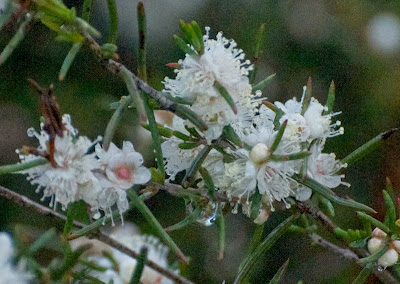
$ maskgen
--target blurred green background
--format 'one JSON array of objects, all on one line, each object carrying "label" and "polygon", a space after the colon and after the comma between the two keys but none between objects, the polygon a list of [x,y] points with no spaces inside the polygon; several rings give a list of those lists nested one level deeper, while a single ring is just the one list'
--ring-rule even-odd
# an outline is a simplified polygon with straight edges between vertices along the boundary
[{"label": "blurred green background", "polygon": [[[179,34],[178,20],[195,20],[202,26],[210,26],[213,37],[219,31],[223,31],[225,37],[234,39],[250,60],[254,51],[254,37],[260,25],[265,22],[266,29],[256,82],[273,73],[277,73],[276,79],[262,92],[271,101],[284,101],[295,96],[299,98],[309,75],[313,81],[313,95],[323,103],[326,99],[330,82],[334,80],[336,87],[335,111],[343,111],[338,117],[345,129],[345,135],[328,140],[325,152],[335,152],[338,158],[343,157],[379,133],[399,125],[400,87],[400,1],[363,1],[359,0],[337,1],[312,0],[284,1],[218,1],[204,0],[182,1],[175,0],[161,1],[144,1],[147,14],[148,30],[148,71],[150,84],[161,91],[164,76],[174,77],[173,71],[164,64],[174,62],[185,55],[174,45],[172,34]],[[25,39],[4,65],[0,67],[0,165],[18,162],[15,149],[25,145],[36,146],[36,141],[27,137],[26,130],[30,127],[39,128],[38,96],[28,86],[26,78],[33,78],[44,87],[54,82],[56,95],[62,112],[71,114],[74,126],[84,135],[94,138],[102,134],[112,113],[108,105],[127,93],[123,82],[102,68],[93,53],[87,48],[82,48],[63,83],[58,81],[58,73],[64,58],[72,45],[68,43],[54,41],[55,34],[37,22],[32,27]],[[192,258],[191,264],[185,275],[197,283],[232,283],[255,226],[245,216],[229,214],[227,218],[227,238],[226,257],[222,262],[217,262],[217,249],[216,228],[193,225],[171,234],[185,253]],[[290,233],[258,264],[252,278],[255,284],[269,280],[287,258],[291,259],[284,283],[295,283],[299,280],[309,283],[348,283],[357,275],[359,268],[318,247],[312,246],[307,238]],[[386,175],[392,180],[397,195],[400,185],[399,137],[397,133],[382,147],[346,171],[346,181],[352,184],[351,188],[338,188],[336,192],[374,207],[382,215],[384,208],[381,191],[384,187]],[[137,1],[117,0],[120,23],[118,43],[121,61],[132,70],[136,70],[137,36],[136,11]],[[30,210],[18,208],[10,202],[0,199],[0,231],[11,230],[15,224],[20,223],[46,228],[56,225],[53,219],[37,216]],[[114,139],[117,144],[129,139],[145,156],[150,167],[153,156],[149,134],[137,127],[136,113],[127,111]],[[164,227],[183,219],[185,212],[183,200],[160,193],[149,201],[148,205]],[[22,175],[0,176],[0,184],[37,200],[40,198]],[[107,2],[97,0],[91,22],[106,38],[108,26]],[[335,221],[345,228],[360,226],[353,211],[336,205]],[[15,32],[16,27],[10,26],[0,32],[0,48],[4,47]],[[127,218],[140,226],[143,232],[152,233],[139,214],[134,211]],[[272,214],[267,226],[268,232],[285,217],[285,211]],[[69,7],[76,6],[79,12],[82,1],[75,0],[66,3]]]}]

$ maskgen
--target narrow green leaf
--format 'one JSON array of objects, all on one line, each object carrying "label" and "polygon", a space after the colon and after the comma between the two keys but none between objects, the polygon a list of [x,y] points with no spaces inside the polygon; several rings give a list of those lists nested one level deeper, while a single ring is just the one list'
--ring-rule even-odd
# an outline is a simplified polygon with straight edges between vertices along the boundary
[{"label": "narrow green leaf", "polygon": [[222,132],[222,137],[232,142],[236,145],[243,148],[244,144],[243,142],[232,127],[231,125],[225,125]]},{"label": "narrow green leaf", "polygon": [[310,103],[312,95],[312,81],[310,76],[308,79],[308,80],[307,84],[303,101],[302,109],[301,114],[304,115]]},{"label": "narrow green leaf", "polygon": [[181,30],[187,40],[194,48],[197,51],[201,50],[201,43],[196,34],[196,33],[191,24],[187,24],[182,20],[180,20],[179,23]]},{"label": "narrow green leaf", "polygon": [[223,155],[223,162],[225,163],[229,163],[234,162],[232,161],[236,160],[236,157],[234,155],[227,153],[224,151],[223,147],[222,147],[218,145],[213,145],[213,148],[219,152]]},{"label": "narrow green leaf", "polygon": [[226,238],[225,220],[224,217],[221,207],[222,206],[219,206],[218,211],[218,215],[216,221],[216,223],[218,231],[218,246],[219,250],[218,255],[218,260],[220,261],[224,259],[225,244]]},{"label": "narrow green leaf", "polygon": [[203,167],[201,167],[200,166],[199,171],[204,181],[205,185],[206,189],[207,188],[209,196],[212,198],[214,197],[215,188],[213,180],[209,173],[207,169]]},{"label": "narrow green leaf", "polygon": [[326,110],[324,110],[323,114],[326,115],[332,113],[335,99],[335,87],[334,82],[332,79],[328,93],[328,97],[325,106]]},{"label": "narrow green leaf", "polygon": [[5,174],[17,172],[25,170],[31,168],[41,165],[43,165],[49,162],[47,159],[42,158],[38,158],[38,159],[27,162],[13,164],[0,166],[0,175],[3,174]]},{"label": "narrow green leaf", "polygon": [[389,227],[384,224],[378,220],[367,214],[363,212],[358,211],[357,214],[357,216],[361,219],[363,219],[369,222],[374,226],[379,228],[385,232],[389,234],[391,232]]},{"label": "narrow green leaf", "polygon": [[348,232],[338,227],[337,226],[334,230],[334,234],[341,237],[342,238],[348,241],[350,240],[350,238]]},{"label": "narrow green leaf", "polygon": [[149,97],[148,95],[143,93],[143,95],[144,99],[142,100],[144,108],[146,112],[149,123],[152,139],[153,145],[155,149],[156,153],[156,157],[157,167],[160,172],[161,176],[165,177],[164,161],[163,156],[161,145],[162,142],[160,136],[154,114],[153,109],[151,109],[148,103]]},{"label": "narrow green leaf", "polygon": [[196,222],[200,216],[201,212],[201,209],[199,208],[195,208],[191,213],[186,216],[183,220],[179,222],[164,229],[167,232],[169,232],[181,229],[187,226]]},{"label": "narrow green leaf", "polygon": [[388,249],[387,245],[380,250],[374,254],[370,255],[371,256],[365,257],[360,259],[360,262],[364,264],[372,263],[378,260]]},{"label": "narrow green leaf", "polygon": [[192,50],[183,39],[176,35],[173,35],[175,42],[180,49],[185,53],[189,55],[195,56],[197,55],[193,49]]},{"label": "narrow green leaf", "polygon": [[331,217],[334,217],[335,215],[335,211],[333,206],[330,200],[326,198],[323,196],[319,195],[318,198],[320,202],[321,206],[321,209],[325,212]]},{"label": "narrow green leaf", "polygon": [[192,140],[191,137],[178,131],[173,131],[172,134],[173,135],[178,138],[184,141],[190,141]]},{"label": "narrow green leaf", "polygon": [[388,228],[389,226],[390,230],[394,230],[396,226],[395,223],[397,218],[396,217],[396,211],[395,206],[391,197],[387,192],[388,191],[383,190],[383,195],[386,206],[386,211],[385,222],[387,219]]},{"label": "narrow green leaf", "polygon": [[256,35],[255,40],[254,60],[255,61],[253,65],[253,70],[250,75],[249,78],[250,85],[251,84],[253,84],[256,76],[257,70],[258,69],[257,64],[256,64],[259,59],[259,58],[261,51],[261,42],[262,44],[265,28],[265,23],[262,23]]},{"label": "narrow green leaf", "polygon": [[187,119],[193,123],[199,130],[204,131],[208,129],[208,127],[201,119],[198,115],[188,108],[182,105],[176,105],[175,112],[175,114],[179,116],[184,119]]},{"label": "narrow green leaf", "polygon": [[79,51],[82,44],[80,43],[74,43],[72,47],[63,62],[59,75],[59,81],[63,81],[66,75],[78,52]]},{"label": "narrow green leaf", "polygon": [[185,262],[188,263],[188,259],[184,255],[182,252],[169,235],[165,232],[163,228],[156,218],[141,199],[139,197],[135,191],[130,188],[127,193],[131,200],[134,204],[136,208],[140,211],[143,216],[147,221],[152,228],[157,232],[159,236],[162,240],[171,250],[173,252],[180,258]]},{"label": "narrow green leaf", "polygon": [[243,267],[239,272],[234,282],[235,284],[242,283],[242,281],[248,274],[252,269],[254,265],[265,252],[269,250],[272,246],[289,228],[292,223],[301,215],[295,214],[289,217],[276,227],[275,228],[254,251],[249,257]]},{"label": "narrow green leaf", "polygon": [[192,182],[193,182],[198,170],[211,150],[212,148],[208,145],[206,145],[199,153],[193,161],[189,169],[188,168],[182,182],[182,186],[185,188],[189,187]]},{"label": "narrow green leaf", "polygon": [[256,219],[259,214],[261,204],[261,200],[262,196],[259,192],[258,188],[257,187],[256,190],[252,197],[251,196],[251,201],[250,218],[252,219]]},{"label": "narrow green leaf", "polygon": [[191,24],[192,27],[200,43],[200,49],[197,50],[199,54],[200,55],[204,53],[204,47],[203,36],[202,31],[200,27],[196,21],[192,21]]},{"label": "narrow green leaf", "polygon": [[289,263],[289,259],[287,259],[287,261],[281,266],[277,272],[270,281],[269,284],[276,284],[283,283],[282,280],[285,274]]},{"label": "narrow green leaf", "polygon": [[296,175],[295,175],[291,177],[299,183],[302,184],[307,187],[320,194],[335,203],[352,208],[364,210],[368,212],[376,213],[377,212],[373,209],[363,204],[362,204],[350,199],[344,199],[337,196],[332,190],[325,186],[312,179],[307,177],[303,179],[304,178],[301,178]]},{"label": "narrow green leaf", "polygon": [[375,266],[371,263],[367,263],[369,264],[365,265],[356,278],[352,283],[355,284],[362,284],[366,283],[368,278],[373,271],[374,267]]},{"label": "narrow green leaf", "polygon": [[254,92],[259,90],[263,90],[266,86],[268,86],[271,81],[275,78],[276,74],[275,72],[274,74],[270,75],[258,83],[254,85],[253,84],[252,91]]},{"label": "narrow green leaf", "polygon": [[279,145],[280,142],[282,138],[287,125],[288,120],[285,120],[281,125],[279,129],[275,139],[270,149],[270,153],[273,154],[275,150],[276,150]]},{"label": "narrow green leaf", "polygon": [[30,13],[26,13],[25,17],[14,36],[13,36],[0,55],[0,66],[7,60],[12,53],[18,46],[25,37],[26,32],[27,33],[30,24],[33,19],[33,17]]},{"label": "narrow green leaf", "polygon": [[147,26],[146,20],[146,16],[143,2],[140,1],[137,6],[138,29],[139,38],[138,57],[138,76],[144,80],[145,81],[147,81],[147,75],[146,56],[147,52],[146,51]]},{"label": "narrow green leaf", "polygon": [[132,284],[137,284],[141,283],[140,281],[145,265],[146,259],[147,261],[148,248],[144,246],[140,250],[140,254],[138,260],[137,258],[137,263],[133,274],[131,278],[129,283]]},{"label": "narrow green leaf", "polygon": [[44,247],[55,237],[56,237],[56,232],[55,228],[52,228],[44,233],[29,247],[28,252],[29,255],[32,256],[40,249]]},{"label": "narrow green leaf", "polygon": [[68,205],[67,214],[67,219],[64,225],[64,229],[63,234],[66,239],[70,234],[73,228],[73,221],[77,219],[78,210],[79,210],[80,203],[76,202],[73,202]]},{"label": "narrow green leaf", "polygon": [[265,223],[261,224],[263,225],[257,225],[255,229],[249,246],[246,252],[245,256],[241,262],[239,266],[239,271],[241,271],[254,251],[259,245],[261,241],[265,225]]},{"label": "narrow green leaf", "polygon": [[230,95],[228,91],[226,90],[224,86],[222,86],[219,82],[215,81],[214,84],[214,86],[220,94],[226,101],[231,108],[235,115],[236,113],[237,115],[237,108],[233,99]]},{"label": "narrow green leaf", "polygon": [[[170,138],[173,134],[172,135],[173,131],[172,130],[168,128],[163,126],[163,125],[157,123],[157,128],[160,135],[167,138]],[[150,131],[150,125],[148,124],[142,124],[142,127]]]},{"label": "narrow green leaf", "polygon": [[138,113],[139,121],[145,121],[147,116],[143,105],[143,101],[138,90],[135,82],[132,76],[132,73],[124,66],[122,66],[119,74],[125,82],[126,85],[129,93],[130,98],[131,97],[134,104]]},{"label": "narrow green leaf", "polygon": [[133,101],[133,97],[132,96],[128,96],[123,98],[121,103],[117,109],[113,114],[110,120],[107,125],[104,136],[103,141],[103,146],[105,150],[108,150],[108,148],[112,140],[115,133],[117,127],[121,119],[122,115],[124,111]]},{"label": "narrow green leaf", "polygon": [[269,158],[273,161],[285,161],[302,159],[309,156],[311,153],[308,151],[303,151],[305,152],[301,152],[285,155],[281,155],[271,154]]},{"label": "narrow green leaf", "polygon": [[[388,139],[391,135],[397,131],[398,131],[398,128],[394,128],[390,130],[389,130],[378,135],[361,146],[347,156],[339,162],[342,165],[347,165],[347,168],[352,165],[367,154],[371,152],[376,148],[381,145],[381,143]],[[338,167],[338,169],[335,173],[339,173],[342,168]]]},{"label": "narrow green leaf", "polygon": [[118,15],[116,1],[114,0],[107,0],[107,4],[109,12],[109,21],[110,19],[109,26],[109,30],[107,42],[116,45],[116,43],[118,35]]},{"label": "narrow green leaf", "polygon": [[185,142],[178,144],[178,147],[181,149],[192,149],[197,147],[201,144],[198,140],[197,142]]},{"label": "narrow green leaf", "polygon": [[194,137],[198,138],[202,138],[202,137],[197,131],[194,127],[190,127],[186,125],[185,124],[185,128],[190,134],[191,135]]},{"label": "narrow green leaf", "polygon": [[88,22],[90,21],[91,13],[92,13],[93,3],[95,1],[91,0],[84,0],[82,8],[82,19]]}]

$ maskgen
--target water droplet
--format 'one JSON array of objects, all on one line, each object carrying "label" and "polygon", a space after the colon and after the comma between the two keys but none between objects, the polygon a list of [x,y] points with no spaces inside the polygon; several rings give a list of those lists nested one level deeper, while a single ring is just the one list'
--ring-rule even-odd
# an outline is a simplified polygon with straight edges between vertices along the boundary
[{"label": "water droplet", "polygon": [[205,207],[201,213],[201,215],[196,221],[201,224],[205,226],[210,226],[214,224],[218,216],[218,206],[216,206],[213,208],[214,206],[207,206],[206,209]]},{"label": "water droplet", "polygon": [[380,273],[381,272],[385,269],[381,266],[378,266],[377,269]]}]

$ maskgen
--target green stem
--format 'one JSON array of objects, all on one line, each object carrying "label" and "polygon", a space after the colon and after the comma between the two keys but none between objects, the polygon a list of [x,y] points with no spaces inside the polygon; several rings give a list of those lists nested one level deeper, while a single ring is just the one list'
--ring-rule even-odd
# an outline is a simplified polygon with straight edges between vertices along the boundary
[{"label": "green stem", "polygon": [[129,283],[132,284],[139,284],[145,265],[145,263],[147,259],[147,255],[148,251],[147,247],[142,247],[140,251],[140,254],[138,260],[137,258],[137,262],[134,273],[133,274]]},{"label": "green stem", "polygon": [[0,174],[5,174],[17,172],[25,170],[31,168],[48,163],[49,161],[43,158],[38,158],[40,159],[29,161],[30,162],[19,163],[8,165],[6,165],[0,166]]}]

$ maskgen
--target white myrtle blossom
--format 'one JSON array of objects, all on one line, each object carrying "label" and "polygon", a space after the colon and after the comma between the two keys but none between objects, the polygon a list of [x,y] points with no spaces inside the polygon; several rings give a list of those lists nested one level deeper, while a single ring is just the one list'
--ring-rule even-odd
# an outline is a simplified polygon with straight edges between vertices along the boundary
[{"label": "white myrtle blossom", "polygon": [[[77,137],[77,130],[71,124],[70,115],[63,115],[63,124],[65,127],[62,138],[56,134],[54,143],[55,147],[54,158],[55,165],[49,163],[31,168],[20,172],[29,176],[27,178],[32,184],[37,185],[37,192],[43,189],[43,200],[48,197],[51,197],[50,207],[56,207],[59,202],[62,206],[64,211],[69,203],[81,199],[79,188],[84,187],[91,187],[96,181],[92,171],[100,166],[94,154],[87,154],[88,150],[95,144],[88,138],[84,136]],[[45,124],[41,123],[41,132],[36,131],[32,128],[28,129],[28,136],[35,137],[39,140],[39,146],[36,151],[45,155],[49,155],[49,143],[50,135],[43,129]],[[22,163],[30,162],[38,158],[36,154],[26,154],[21,151],[17,150]]]},{"label": "white myrtle blossom", "polygon": [[[209,38],[209,27],[206,27],[206,33],[203,37],[204,47],[204,53],[200,55],[192,55],[186,54],[185,59],[178,62],[181,68],[174,71],[178,74],[175,79],[165,78],[164,83],[165,87],[164,92],[168,93],[175,97],[180,97],[192,103],[191,109],[201,117],[207,124],[209,129],[203,133],[208,142],[217,138],[221,135],[223,127],[237,119],[241,119],[245,120],[251,110],[251,93],[252,88],[247,77],[252,67],[249,60],[244,61],[245,56],[242,49],[236,49],[237,43],[233,40],[229,40],[222,36],[222,32],[218,33],[215,40]],[[220,84],[227,90],[238,108],[238,114],[236,115],[226,101],[221,95],[214,84]]]},{"label": "white myrtle blossom", "polygon": [[31,274],[25,271],[24,265],[24,261],[22,260],[16,265],[13,264],[13,260],[15,253],[12,240],[9,234],[1,231],[0,236],[0,279],[0,283],[21,283],[19,284],[29,283],[32,276]]}]

